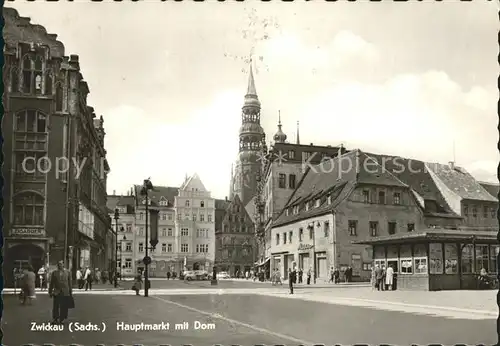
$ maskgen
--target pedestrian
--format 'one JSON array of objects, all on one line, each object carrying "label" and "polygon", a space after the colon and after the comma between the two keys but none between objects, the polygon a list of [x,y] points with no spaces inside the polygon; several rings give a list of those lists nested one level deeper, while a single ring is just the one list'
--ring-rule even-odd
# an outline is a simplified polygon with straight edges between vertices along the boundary
[{"label": "pedestrian", "polygon": [[375,290],[376,286],[376,267],[372,267],[371,270],[370,283],[372,290]]},{"label": "pedestrian", "polygon": [[134,283],[131,289],[135,291],[137,296],[141,295],[140,294],[140,291],[142,287],[142,273],[140,272],[138,272],[135,277],[134,279]]},{"label": "pedestrian", "polygon": [[37,275],[38,275],[40,287],[41,292],[44,289],[46,273],[46,270],[44,266],[42,266],[38,271]]},{"label": "pedestrian", "polygon": [[311,281],[312,272],[312,268],[311,266],[308,270],[307,275],[307,285],[310,285]]},{"label": "pedestrian", "polygon": [[375,280],[375,286],[378,291],[384,290],[384,273],[383,268],[376,264],[374,272]]},{"label": "pedestrian", "polygon": [[36,298],[35,290],[36,280],[36,276],[33,269],[30,264],[24,271],[23,276],[21,280],[22,284],[21,283],[22,295],[23,299],[22,300],[22,304],[25,305],[27,304],[31,305],[33,300]]},{"label": "pedestrian", "polygon": [[303,283],[303,270],[301,267],[298,272],[298,283],[301,284]]},{"label": "pedestrian", "polygon": [[330,276],[329,283],[334,283],[334,269],[332,266],[330,269]]},{"label": "pedestrian", "polygon": [[85,271],[84,277],[85,285],[85,291],[90,290],[92,290],[93,276],[93,274],[89,267],[87,267]]},{"label": "pedestrian", "polygon": [[293,269],[289,268],[288,278],[289,286],[289,294],[293,294],[294,292],[294,287],[293,287],[296,277],[296,272],[295,268]]},{"label": "pedestrian", "polygon": [[105,283],[109,280],[108,279],[109,274],[107,270],[104,270],[102,273],[101,280],[102,278],[102,283],[105,284],[107,284]]},{"label": "pedestrian", "polygon": [[169,270],[166,275],[167,275],[167,280],[170,280],[171,274]]},{"label": "pedestrian", "polygon": [[393,279],[394,271],[392,267],[392,265],[390,265],[387,269],[385,273],[385,283],[387,287],[387,288],[390,292],[392,289],[393,283]]},{"label": "pedestrian", "polygon": [[57,270],[53,271],[51,274],[49,289],[49,295],[53,300],[53,306],[52,315],[53,319],[52,324],[63,324],[68,317],[68,310],[71,304],[70,300],[72,300],[72,285],[70,272],[64,268],[64,261],[59,261],[57,265]]},{"label": "pedestrian", "polygon": [[94,274],[95,278],[95,282],[98,283],[102,282],[101,281],[101,273],[99,269],[100,268],[95,268]]},{"label": "pedestrian", "polygon": [[83,288],[84,284],[82,269],[81,268],[76,271],[76,277],[78,288],[81,289]]},{"label": "pedestrian", "polygon": [[334,283],[337,284],[340,282],[340,272],[338,268],[335,268],[334,273]]}]

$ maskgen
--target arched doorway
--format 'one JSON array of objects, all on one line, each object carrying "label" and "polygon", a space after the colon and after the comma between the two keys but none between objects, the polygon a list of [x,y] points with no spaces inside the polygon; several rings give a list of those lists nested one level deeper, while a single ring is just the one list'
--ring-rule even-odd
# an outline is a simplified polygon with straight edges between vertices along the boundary
[{"label": "arched doorway", "polygon": [[[30,264],[36,273],[44,265],[45,261],[45,251],[39,246],[29,243],[27,244],[16,244],[6,250],[4,266],[5,281],[6,287],[14,287],[14,268],[20,270],[26,269]],[[38,275],[36,284],[38,285]]]},{"label": "arched doorway", "polygon": [[193,265],[193,270],[200,270],[200,264],[199,262],[195,262]]}]

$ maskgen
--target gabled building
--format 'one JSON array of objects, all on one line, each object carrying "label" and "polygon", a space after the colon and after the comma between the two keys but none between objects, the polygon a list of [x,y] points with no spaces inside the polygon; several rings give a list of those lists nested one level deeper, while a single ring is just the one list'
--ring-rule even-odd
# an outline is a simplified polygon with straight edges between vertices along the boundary
[{"label": "gabled building", "polygon": [[305,173],[277,219],[273,224],[271,232],[271,270],[277,267],[286,278],[288,269],[294,264],[306,271],[310,268],[314,270],[318,278],[327,279],[330,267],[336,267],[342,270],[351,265],[355,280],[366,280],[371,276],[372,256],[371,247],[353,244],[354,240],[398,233],[409,233],[421,226],[421,212],[410,187],[378,164],[376,160],[360,150],[354,150],[319,164],[310,166]]},{"label": "gabled building", "polygon": [[198,175],[194,175],[186,179],[179,189],[174,203],[175,217],[176,246],[174,250],[182,260],[182,266],[177,269],[198,270],[204,270],[211,271],[215,260],[215,199],[211,197],[211,193],[207,190]]},{"label": "gabled building", "polygon": [[216,231],[216,255],[215,260],[218,271],[227,271],[231,276],[242,275],[253,268],[257,257],[256,241],[254,231],[254,224],[238,195],[235,195],[228,205],[222,223],[222,229]]}]

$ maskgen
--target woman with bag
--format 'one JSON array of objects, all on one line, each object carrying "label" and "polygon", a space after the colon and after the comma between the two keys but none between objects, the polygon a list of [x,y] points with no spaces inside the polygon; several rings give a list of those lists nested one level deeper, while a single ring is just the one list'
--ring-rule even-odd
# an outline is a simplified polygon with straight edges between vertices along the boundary
[{"label": "woman with bag", "polygon": [[131,289],[135,291],[137,296],[141,295],[139,294],[142,287],[142,273],[138,272],[136,276],[135,275],[134,283]]},{"label": "woman with bag", "polygon": [[36,298],[35,289],[36,276],[32,267],[30,265],[30,267],[26,269],[22,278],[22,304],[24,305],[28,302],[30,306],[32,302],[32,300]]}]

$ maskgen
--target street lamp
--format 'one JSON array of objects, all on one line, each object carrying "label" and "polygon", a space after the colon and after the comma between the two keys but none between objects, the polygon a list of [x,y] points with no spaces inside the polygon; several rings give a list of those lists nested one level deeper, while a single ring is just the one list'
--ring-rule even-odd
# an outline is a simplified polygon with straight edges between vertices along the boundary
[{"label": "street lamp", "polygon": [[316,284],[316,276],[317,278],[316,269],[316,261],[315,236],[314,223],[310,224],[308,226],[309,231],[312,233],[312,237],[313,245],[312,243],[313,253],[313,283]]},{"label": "street lamp", "polygon": [[[149,294],[149,266],[151,262],[151,258],[148,255],[148,251],[150,248],[148,245],[148,240],[149,234],[148,230],[149,206],[149,198],[148,194],[149,190],[153,190],[153,186],[149,178],[144,180],[143,185],[141,191],[140,190],[141,195],[145,196],[145,206],[146,210],[145,212],[146,216],[145,223],[145,256],[142,262],[145,264],[144,273],[145,288],[144,295],[147,298]],[[152,245],[151,249],[155,247]]]},{"label": "street lamp", "polygon": [[118,208],[115,208],[114,216],[115,224],[115,267],[113,271],[114,277],[114,288],[118,287],[117,267],[118,263],[118,228],[119,212]]},{"label": "street lamp", "polygon": [[[125,235],[124,235],[122,240],[120,240],[120,247],[119,245],[120,251],[120,280],[122,277],[122,269],[124,266],[121,259],[122,259],[122,242],[126,241],[127,239]],[[123,227],[122,227],[121,228],[122,233],[124,229]]]}]

